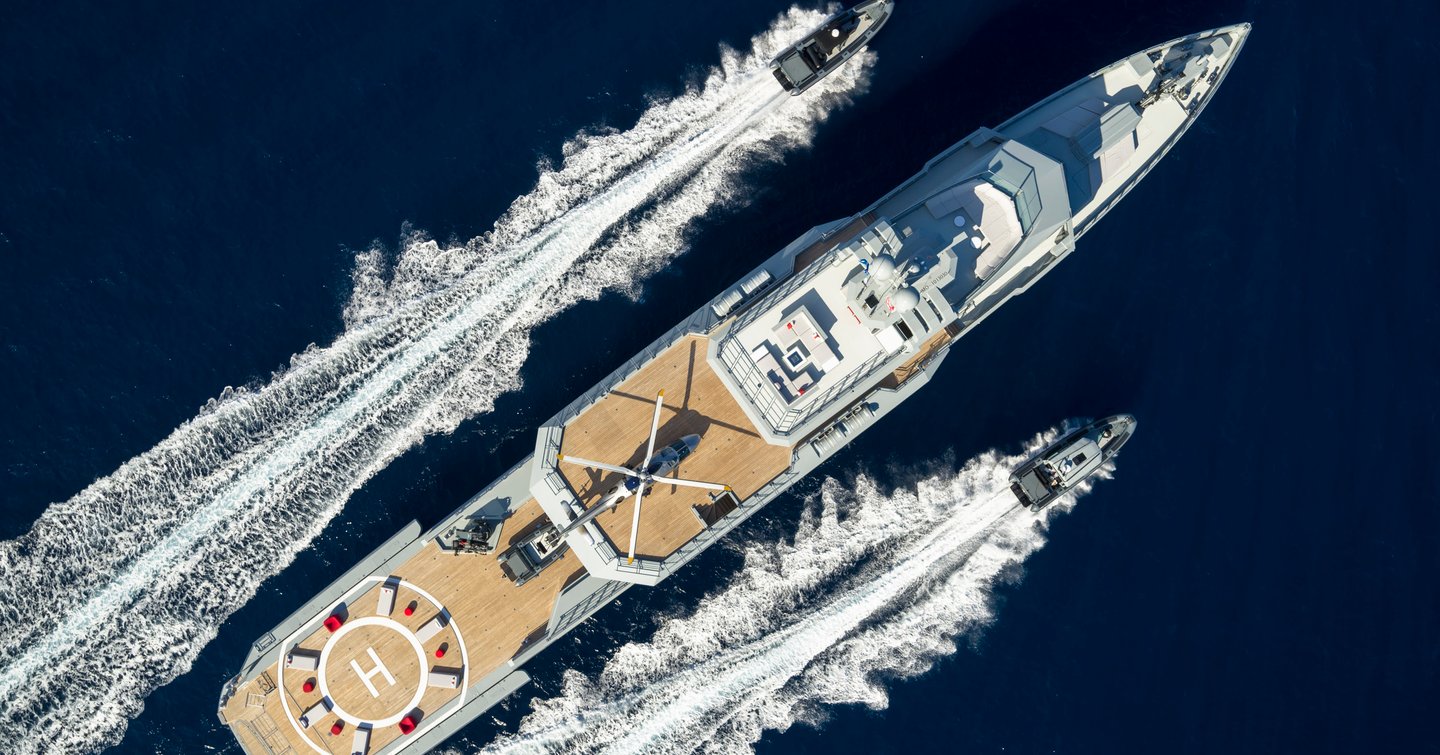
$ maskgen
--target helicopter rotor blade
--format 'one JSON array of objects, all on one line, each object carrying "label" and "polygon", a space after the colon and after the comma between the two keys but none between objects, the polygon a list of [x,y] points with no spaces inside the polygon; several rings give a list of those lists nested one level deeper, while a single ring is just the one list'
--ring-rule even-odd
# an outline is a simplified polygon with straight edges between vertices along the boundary
[{"label": "helicopter rotor blade", "polygon": [[632,525],[628,550],[628,563],[633,563],[635,558],[635,548],[645,485],[643,482],[636,491],[635,506],[632,519]]},{"label": "helicopter rotor blade", "polygon": [[655,406],[652,422],[652,427],[649,437],[646,454],[643,462],[641,466],[642,471],[647,469],[653,456],[656,436],[660,419],[664,394],[662,389],[657,396]]},{"label": "helicopter rotor blade", "polygon": [[640,477],[640,474],[630,469],[616,465],[609,464],[574,456],[568,456],[561,454],[557,456],[558,461],[564,462],[581,466],[592,467],[619,473],[633,477]]},{"label": "helicopter rotor blade", "polygon": [[677,478],[661,477],[663,478],[656,478],[655,482],[659,483],[706,489],[720,491],[732,491],[733,489],[727,485],[706,482],[694,481]]}]

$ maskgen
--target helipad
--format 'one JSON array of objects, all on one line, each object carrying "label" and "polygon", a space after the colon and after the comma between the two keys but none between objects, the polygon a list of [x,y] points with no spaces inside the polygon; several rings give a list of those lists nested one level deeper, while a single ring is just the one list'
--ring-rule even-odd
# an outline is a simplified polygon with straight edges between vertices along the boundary
[{"label": "helipad", "polygon": [[426,654],[415,634],[405,627],[385,617],[373,616],[359,619],[345,625],[333,635],[322,652],[318,680],[321,694],[331,700],[333,713],[354,725],[368,724],[376,727],[393,725],[419,706],[425,684]]},{"label": "helipad", "polygon": [[[394,577],[370,579],[377,584],[352,601],[337,603],[284,643],[276,666],[280,686],[288,692],[280,698],[293,732],[316,752],[331,753],[339,741],[353,741],[352,750],[363,752],[380,747],[408,731],[423,732],[454,712],[455,707],[438,716],[437,712],[452,700],[464,701],[468,684],[468,654],[460,628],[442,602],[412,583]],[[340,622],[332,631],[314,626],[324,621]]]}]

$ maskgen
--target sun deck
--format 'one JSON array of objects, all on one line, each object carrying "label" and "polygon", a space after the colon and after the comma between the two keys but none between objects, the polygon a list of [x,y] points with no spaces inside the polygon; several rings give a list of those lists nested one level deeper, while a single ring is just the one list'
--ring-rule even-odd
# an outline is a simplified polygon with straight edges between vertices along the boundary
[{"label": "sun deck", "polygon": [[792,409],[802,409],[830,386],[842,380],[880,354],[898,348],[898,343],[888,349],[854,314],[845,298],[844,282],[855,273],[854,265],[828,265],[803,286],[775,303],[735,334],[738,343],[770,381],[754,389],[768,391]]},{"label": "sun deck", "polygon": [[[561,453],[628,467],[636,466],[643,460],[656,397],[663,390],[665,396],[656,440],[657,448],[693,432],[702,436],[702,445],[675,472],[684,478],[730,485],[742,501],[790,466],[791,448],[767,444],[706,360],[708,338],[688,335],[675,343],[565,426]],[[706,527],[702,519],[713,503],[708,491],[658,483],[645,495],[635,554],[656,559],[668,556]],[[619,474],[563,465],[559,469],[582,504],[589,507],[622,480]],[[633,497],[595,520],[613,545],[622,550],[628,545],[634,502]]]},{"label": "sun deck", "polygon": [[[483,691],[473,686],[516,655],[546,627],[558,592],[584,571],[572,554],[566,553],[536,577],[518,588],[504,576],[494,555],[452,554],[431,541],[387,578],[374,576],[368,589],[331,612],[345,617],[345,624],[333,634],[314,622],[301,633],[276,644],[276,661],[237,690],[222,711],[248,752],[350,752],[356,731],[362,723],[373,725],[367,751],[377,752],[403,735],[398,722],[408,714],[417,724],[414,736],[458,709],[461,700]],[[548,522],[536,501],[528,500],[505,523],[502,550]],[[284,668],[284,656],[296,648],[314,658],[315,669]],[[395,590],[388,613],[380,592],[387,586]],[[314,710],[308,727],[300,726],[299,717]],[[458,676],[454,689],[443,683],[452,675]],[[332,724],[343,723],[340,733],[331,735]],[[328,696],[333,707],[315,708]],[[307,682],[316,683],[310,692],[303,691]],[[449,621],[431,623],[444,614]]]}]

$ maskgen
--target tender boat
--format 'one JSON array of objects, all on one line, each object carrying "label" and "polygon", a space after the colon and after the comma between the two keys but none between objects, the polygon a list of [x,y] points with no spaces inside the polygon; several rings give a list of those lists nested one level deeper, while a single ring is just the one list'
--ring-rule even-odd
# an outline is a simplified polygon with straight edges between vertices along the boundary
[{"label": "tender boat", "polygon": [[808,36],[780,53],[772,62],[772,72],[783,88],[793,96],[804,92],[863,48],[885,23],[893,12],[894,4],[891,0],[870,0],[833,16]]},{"label": "tender boat", "polygon": [[1061,437],[1016,471],[1011,478],[1011,489],[1021,503],[1033,511],[1039,511],[1072,489],[1113,458],[1134,432],[1137,423],[1132,415],[1122,414],[1091,422]]}]

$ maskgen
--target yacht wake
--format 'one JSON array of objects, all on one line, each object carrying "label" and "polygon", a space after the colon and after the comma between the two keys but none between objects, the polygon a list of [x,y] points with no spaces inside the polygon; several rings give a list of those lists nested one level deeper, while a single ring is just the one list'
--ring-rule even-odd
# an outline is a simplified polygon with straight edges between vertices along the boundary
[{"label": "yacht wake", "polygon": [[1055,431],[1036,438],[1020,456],[982,455],[960,469],[930,473],[912,488],[886,493],[864,475],[849,485],[826,478],[792,541],[747,546],[742,570],[725,587],[703,599],[691,615],[666,619],[650,642],[628,644],[616,652],[596,679],[566,671],[563,694],[536,703],[515,734],[503,736],[484,751],[499,753],[603,752],[626,753],[749,752],[765,730],[784,731],[797,722],[821,724],[829,706],[857,702],[879,710],[889,704],[884,680],[922,674],[940,657],[955,652],[957,637],[985,626],[992,618],[991,588],[1043,545],[1048,520],[1090,489],[1090,482],[1036,516],[1018,505],[1007,487],[1011,469],[1058,435]]},{"label": "yacht wake", "polygon": [[723,50],[721,63],[702,84],[673,99],[654,102],[630,130],[581,133],[566,145],[560,168],[543,167],[534,190],[516,200],[488,234],[465,243],[442,244],[412,232],[393,257],[378,248],[358,254],[344,332],[329,347],[306,349],[264,386],[226,391],[164,441],[63,503],[52,504],[25,536],[0,544],[0,740],[22,752],[91,751],[117,741],[149,692],[187,670],[221,623],[310,542],[363,482],[430,433],[447,432],[469,417],[490,410],[497,395],[516,388],[532,328],[573,304],[615,289],[632,292],[646,276],[683,250],[687,224],[717,206],[735,202],[744,169],[807,143],[819,121],[863,87],[874,57],[868,53],[830,76],[805,98],[781,94],[765,67],[770,56],[823,20],[821,12],[791,9],[754,40],[750,52]]}]

